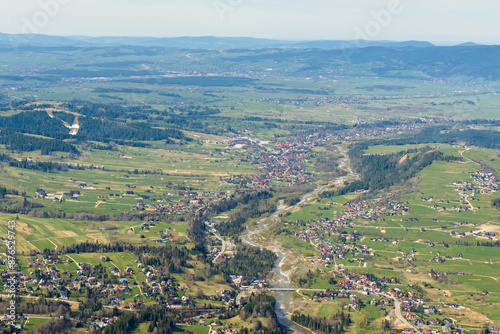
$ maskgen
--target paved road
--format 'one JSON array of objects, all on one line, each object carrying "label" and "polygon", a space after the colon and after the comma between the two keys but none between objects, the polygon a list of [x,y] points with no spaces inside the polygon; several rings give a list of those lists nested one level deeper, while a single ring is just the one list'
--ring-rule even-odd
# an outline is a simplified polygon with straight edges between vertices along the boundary
[{"label": "paved road", "polygon": [[226,248],[226,243],[224,239],[217,234],[214,234],[214,235],[217,239],[221,240],[222,244],[222,246],[221,250],[213,260],[214,263],[216,263],[220,256],[225,252]]},{"label": "paved road", "polygon": [[381,294],[386,297],[394,300],[394,304],[395,314],[399,321],[404,324],[407,328],[410,328],[415,329],[415,326],[414,326],[408,322],[406,318],[402,315],[401,308],[401,303],[399,300],[388,294]]},{"label": "paved road", "polygon": [[395,312],[396,316],[407,328],[411,328],[414,329],[415,327],[406,320],[403,316],[401,312],[401,304],[398,299],[394,299],[395,303]]}]

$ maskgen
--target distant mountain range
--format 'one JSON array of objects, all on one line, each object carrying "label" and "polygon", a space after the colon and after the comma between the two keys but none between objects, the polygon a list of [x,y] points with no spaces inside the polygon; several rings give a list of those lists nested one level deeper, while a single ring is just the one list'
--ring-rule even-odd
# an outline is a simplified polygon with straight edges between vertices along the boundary
[{"label": "distant mountain range", "polygon": [[183,49],[254,49],[277,48],[313,49],[332,50],[371,47],[375,46],[396,48],[407,47],[423,48],[428,47],[433,47],[434,45],[428,42],[414,41],[396,42],[390,41],[372,41],[362,40],[352,41],[330,40],[294,41],[240,37],[215,37],[211,36],[201,37],[183,37],[163,38],[141,37],[103,37],[71,36],[67,37],[36,34],[4,34],[0,33],[0,47],[17,47],[26,46],[49,47],[99,47],[122,46],[155,47]]},{"label": "distant mountain range", "polygon": [[[237,37],[185,37],[163,38],[119,37],[98,37],[76,36],[67,37],[32,34],[28,35],[18,35],[0,34],[0,52],[8,52],[14,50],[37,52],[66,51],[79,50],[84,53],[96,49],[102,49],[110,56],[116,57],[148,53],[155,54],[159,49],[196,50],[205,50],[214,54],[216,59],[223,60],[226,64],[233,63],[235,68],[245,64],[250,68],[265,64],[276,62],[287,65],[291,60],[300,66],[294,70],[305,75],[344,70],[345,65],[364,71],[369,68],[372,73],[382,77],[395,77],[421,75],[439,78],[460,77],[481,78],[495,81],[500,79],[500,46],[490,45],[481,45],[471,42],[453,46],[436,46],[429,42],[413,41],[398,42],[388,41],[368,41],[364,40],[350,41],[328,40],[306,41],[292,41]],[[125,68],[106,69],[105,73],[79,69],[49,70],[45,75],[59,75],[80,77],[93,76],[114,76],[117,70],[121,75],[140,76],[142,72]]]}]

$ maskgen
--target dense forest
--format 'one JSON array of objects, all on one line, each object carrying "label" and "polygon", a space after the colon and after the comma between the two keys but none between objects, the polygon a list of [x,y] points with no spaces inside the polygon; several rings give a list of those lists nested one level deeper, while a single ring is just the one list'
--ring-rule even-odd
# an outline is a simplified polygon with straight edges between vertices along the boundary
[{"label": "dense forest", "polygon": [[45,111],[39,110],[29,111],[23,112],[10,116],[0,117],[0,129],[10,129],[21,133],[34,134],[57,139],[63,139],[70,138],[69,131],[60,120],[50,117]]},{"label": "dense forest", "polygon": [[187,236],[195,245],[195,249],[203,253],[205,252],[205,226],[203,217],[196,217],[188,221]]},{"label": "dense forest", "polygon": [[43,138],[21,134],[9,129],[0,129],[0,144],[5,145],[8,150],[22,152],[30,152],[40,150],[42,155],[48,155],[52,152],[65,152],[77,155],[79,154],[78,148],[61,140]]},{"label": "dense forest", "polygon": [[150,307],[148,310],[137,313],[128,313],[119,317],[117,320],[110,325],[106,326],[103,332],[105,334],[127,334],[134,330],[141,323],[149,322],[148,331],[149,333],[162,334],[169,334],[173,333],[175,329],[176,317],[165,312],[165,310],[161,310],[156,307]]},{"label": "dense forest", "polygon": [[351,322],[350,314],[348,313],[340,312],[333,315],[331,315],[329,319],[308,316],[303,314],[295,313],[291,316],[291,320],[301,325],[310,329],[315,333],[322,334],[340,334],[345,332]]},{"label": "dense forest", "polygon": [[122,140],[145,141],[152,141],[167,140],[170,138],[185,139],[184,135],[180,131],[171,129],[166,130],[154,128],[145,123],[121,123],[105,119],[87,118],[80,118],[80,130],[77,137],[89,140],[105,142],[113,139]]},{"label": "dense forest", "polygon": [[238,244],[237,246],[238,252],[225,263],[224,272],[228,275],[240,275],[244,276],[265,278],[271,269],[276,258],[276,254],[266,249],[259,249],[259,248],[243,244]]},{"label": "dense forest", "polygon": [[[19,113],[11,116],[4,117],[0,117],[0,129],[8,129],[12,131],[28,134],[34,134],[61,140],[64,139],[73,139],[105,142],[111,140],[153,141],[177,139],[189,140],[181,131],[173,129],[164,129],[154,128],[146,122],[129,122],[125,120],[118,121],[103,111],[104,115],[100,116],[100,111],[85,117],[79,117],[79,124],[80,128],[77,135],[70,135],[69,130],[59,119],[49,117],[45,111],[37,110]],[[12,136],[3,135],[5,143],[1,142],[2,144],[11,145],[18,144],[13,149],[24,151],[28,151],[33,144],[25,148],[19,143],[20,139],[26,139],[26,136],[19,138],[12,138]],[[72,146],[64,142],[52,140],[52,146],[59,145],[68,145],[61,149],[60,147],[54,148],[50,151],[58,151],[71,152],[77,150]],[[108,107],[107,111],[113,116],[118,116],[117,111]],[[148,115],[145,111],[142,118]],[[132,113],[126,113],[127,117]],[[89,108],[91,106],[84,105]],[[68,147],[72,147],[71,151]]]},{"label": "dense forest", "polygon": [[236,212],[232,213],[229,220],[225,222],[221,222],[217,227],[217,231],[222,235],[227,236],[239,236],[243,230],[245,224],[249,218],[253,218],[260,217],[262,214],[274,212],[276,209],[276,205],[269,200],[274,195],[270,192],[265,191],[243,196],[238,202],[242,204],[241,209],[237,210]]}]

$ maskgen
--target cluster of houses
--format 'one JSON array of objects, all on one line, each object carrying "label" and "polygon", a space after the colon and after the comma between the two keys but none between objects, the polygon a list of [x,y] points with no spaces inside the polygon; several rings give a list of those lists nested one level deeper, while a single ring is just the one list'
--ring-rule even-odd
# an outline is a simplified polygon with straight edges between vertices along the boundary
[{"label": "cluster of houses", "polygon": [[[338,289],[327,289],[323,291],[314,292],[309,298],[314,301],[319,302],[331,301],[340,298],[348,299],[348,303],[345,303],[345,308],[356,310],[361,308],[363,303],[358,295],[373,296],[367,303],[372,306],[379,306],[381,314],[385,316],[394,305],[394,299],[400,300],[402,315],[416,326],[415,332],[406,330],[413,333],[432,333],[439,334],[441,331],[429,327],[440,327],[443,332],[448,332],[454,329],[452,320],[446,318],[441,320],[436,316],[441,313],[437,306],[444,307],[459,308],[459,305],[445,301],[445,302],[434,303],[429,299],[419,297],[415,291],[406,291],[396,288],[389,288],[386,284],[398,284],[397,279],[393,278],[378,278],[372,281],[366,276],[359,276],[355,274],[345,274],[343,279],[337,281]],[[338,273],[332,272],[335,277],[339,277]]]},{"label": "cluster of houses", "polygon": [[67,192],[59,192],[56,194],[47,193],[44,189],[38,188],[37,188],[35,192],[35,198],[47,199],[56,201],[61,202],[66,200],[73,201],[78,201],[78,196],[80,196],[81,195],[80,190],[74,190]]},{"label": "cluster of houses", "polygon": [[[181,215],[189,213],[193,213],[209,204],[213,201],[221,198],[225,198],[227,194],[225,193],[216,193],[205,191],[201,192],[193,191],[179,191],[174,194],[172,193],[167,194],[170,196],[176,196],[180,197],[178,201],[173,201],[169,198],[164,198],[160,200],[151,199],[151,197],[147,195],[138,196],[136,205],[132,206],[131,210],[141,210],[139,211],[147,210],[148,215],[157,214],[161,215],[170,214]],[[151,200],[151,203],[146,203],[145,200]]]},{"label": "cluster of houses", "polygon": [[449,210],[459,212],[466,212],[472,210],[478,210],[482,208],[478,206],[473,207],[471,203],[478,194],[489,194],[500,191],[500,183],[494,174],[480,171],[476,171],[475,173],[470,175],[473,181],[455,181],[450,185],[455,188],[459,196],[460,206],[454,205],[450,208],[442,207],[436,204],[432,206],[433,209],[443,211]]},{"label": "cluster of houses", "polygon": [[249,152],[246,144],[244,147],[250,155],[248,162],[252,165],[258,167],[261,173],[255,174],[246,174],[232,175],[228,177],[219,179],[221,182],[252,189],[269,188],[271,182],[276,182],[285,184],[290,186],[310,182],[314,180],[314,173],[307,170],[304,165],[312,156],[311,148],[317,145],[317,141],[308,138],[297,142],[281,142],[276,144],[273,150],[261,149],[257,152]]},{"label": "cluster of houses", "polygon": [[471,175],[471,179],[472,178],[475,185],[479,188],[478,192],[482,194],[487,194],[492,192],[496,192],[500,191],[500,182],[493,173],[489,173],[478,171],[476,173]]},{"label": "cluster of houses", "polygon": [[[339,214],[335,211],[336,217],[332,219],[325,218],[317,219],[291,221],[287,221],[286,224],[298,227],[294,235],[306,242],[310,242],[317,247],[322,247],[326,242],[328,247],[329,242],[324,239],[334,235],[340,236],[339,230],[344,227],[352,227],[357,225],[351,221],[358,219],[373,221],[379,220],[386,216],[402,216],[407,215],[410,209],[408,202],[402,203],[390,202],[383,206],[378,202],[374,202],[380,204],[373,207],[364,200],[359,202],[348,202],[343,205],[347,208]],[[353,240],[355,237],[345,232],[342,236],[347,240]]]},{"label": "cluster of houses", "polygon": [[[185,304],[189,307],[194,307],[192,300],[179,299],[178,292],[182,293],[186,289],[176,284],[170,279],[164,278],[154,265],[147,266],[137,262],[133,265],[126,266],[122,269],[115,266],[109,270],[100,265],[94,266],[84,263],[77,264],[78,269],[73,270],[63,265],[73,263],[69,257],[64,259],[56,255],[33,256],[24,273],[19,271],[16,276],[16,288],[18,295],[33,296],[40,296],[44,293],[51,298],[56,298],[62,301],[69,300],[72,295],[78,296],[86,290],[98,291],[101,304],[105,307],[137,308],[141,306],[147,298],[154,299],[161,305],[168,307],[177,307]],[[103,276],[107,272],[116,278],[113,282],[105,283]],[[141,294],[134,296],[133,301],[130,297],[133,287],[138,287]],[[144,282],[137,281],[135,271],[141,272],[145,278]],[[4,270],[1,275],[4,282],[13,275]],[[102,263],[108,260],[103,255],[100,259]]]}]

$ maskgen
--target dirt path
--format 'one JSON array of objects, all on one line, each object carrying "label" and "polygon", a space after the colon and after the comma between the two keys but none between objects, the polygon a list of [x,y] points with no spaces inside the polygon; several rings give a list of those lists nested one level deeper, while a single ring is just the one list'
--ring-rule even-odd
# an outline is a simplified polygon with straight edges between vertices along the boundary
[{"label": "dirt path", "polygon": [[141,284],[139,284],[138,280],[137,280],[135,275],[133,275],[133,277],[136,282],[141,294],[141,296],[145,298],[144,294],[142,290]]},{"label": "dirt path", "polygon": [[480,277],[489,278],[495,280],[497,282],[499,282],[499,279],[495,277],[491,276],[487,276],[472,274],[472,276],[476,277]]},{"label": "dirt path", "polygon": [[55,250],[57,250],[58,246],[59,245],[57,245],[51,240],[49,239],[51,238],[47,238],[48,241],[52,243],[55,247]]},{"label": "dirt path", "polygon": [[399,160],[397,164],[400,165],[407,160],[408,156],[408,154],[405,155]]},{"label": "dirt path", "polygon": [[[32,246],[34,248],[41,252],[41,250],[33,244],[32,243],[31,241],[25,241]],[[21,240],[20,242],[22,242]]]},{"label": "dirt path", "polygon": [[82,269],[82,268],[78,262],[76,261],[70,256],[66,254],[67,257],[75,263],[80,270]]}]

